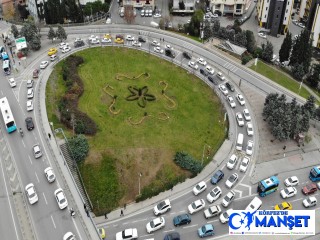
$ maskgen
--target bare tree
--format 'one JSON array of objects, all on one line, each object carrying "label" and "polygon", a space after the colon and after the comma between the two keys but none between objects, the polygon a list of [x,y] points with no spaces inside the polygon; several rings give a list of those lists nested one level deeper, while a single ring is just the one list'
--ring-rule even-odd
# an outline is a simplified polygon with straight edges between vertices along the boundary
[{"label": "bare tree", "polygon": [[133,5],[124,5],[124,18],[128,24],[130,24],[134,22],[135,18],[134,14],[134,10]]}]

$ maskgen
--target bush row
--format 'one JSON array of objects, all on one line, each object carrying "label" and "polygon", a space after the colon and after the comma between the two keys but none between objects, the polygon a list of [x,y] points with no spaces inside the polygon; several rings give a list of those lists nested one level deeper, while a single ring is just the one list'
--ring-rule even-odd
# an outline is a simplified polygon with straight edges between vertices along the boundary
[{"label": "bush row", "polygon": [[174,157],[174,162],[183,169],[185,169],[191,172],[194,178],[199,172],[200,173],[203,168],[203,167],[199,161],[195,159],[190,155],[184,152],[177,152]]}]

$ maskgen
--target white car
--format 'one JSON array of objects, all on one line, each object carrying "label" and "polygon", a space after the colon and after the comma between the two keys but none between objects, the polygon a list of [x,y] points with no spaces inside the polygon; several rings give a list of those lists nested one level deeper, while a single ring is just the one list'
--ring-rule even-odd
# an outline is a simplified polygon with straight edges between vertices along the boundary
[{"label": "white car", "polygon": [[69,46],[67,46],[62,49],[62,53],[66,53],[72,50],[71,49]]},{"label": "white car", "polygon": [[159,203],[155,206],[153,210],[155,215],[157,216],[171,210],[171,205],[169,199],[165,199],[167,200],[164,200]]},{"label": "white car", "polygon": [[231,156],[228,162],[227,163],[227,168],[232,170],[236,164],[238,159],[236,155],[234,154],[232,155]]},{"label": "white car", "polygon": [[222,201],[222,205],[225,207],[228,207],[232,201],[233,201],[235,197],[235,193],[234,191],[230,191],[230,193],[229,191],[225,197],[224,197]]},{"label": "white car", "polygon": [[244,109],[243,111],[243,115],[246,121],[251,121],[251,117],[248,109]]},{"label": "white car", "polygon": [[30,80],[27,80],[27,88],[32,88],[33,86],[34,81],[32,79],[28,79]]},{"label": "white car", "polygon": [[30,204],[32,205],[33,204],[37,202],[38,202],[38,196],[35,189],[34,184],[31,183],[29,184],[25,187],[26,194]]},{"label": "white car", "polygon": [[220,219],[221,223],[227,223],[229,220],[229,216],[233,213],[233,209],[228,209],[228,210],[224,212],[221,214],[220,215]]},{"label": "white car", "polygon": [[188,66],[196,70],[198,69],[198,65],[194,62],[193,61],[189,61],[188,64]]},{"label": "white car", "polygon": [[141,43],[137,41],[133,41],[132,46],[139,47],[143,46],[142,45]]},{"label": "white car", "polygon": [[156,14],[155,13],[153,17],[156,18],[161,18],[161,14],[157,13]]},{"label": "white car", "polygon": [[90,41],[91,44],[99,44],[100,42],[101,41],[97,38],[92,38]]},{"label": "white car", "polygon": [[[100,37],[93,35],[91,35],[88,40],[91,41],[94,39],[96,40]],[[82,39],[78,40],[81,41],[81,40]],[[77,39],[76,40],[77,42]]]},{"label": "white car", "polygon": [[286,179],[285,179],[284,183],[287,187],[291,187],[295,186],[299,184],[299,179],[295,176],[291,176],[293,177],[290,177]]},{"label": "white car", "polygon": [[227,97],[227,101],[228,101],[230,106],[233,108],[237,107],[236,106],[236,104],[232,96],[228,95]]},{"label": "white car", "polygon": [[153,40],[151,44],[152,45],[158,47],[160,46],[160,43],[158,41],[154,40]]},{"label": "white car", "polygon": [[226,87],[224,86],[226,85],[221,84],[218,86],[220,90],[225,96],[228,95],[228,91]]},{"label": "white car", "polygon": [[251,122],[247,122],[247,132],[248,136],[253,136],[254,132],[253,130],[253,126]]},{"label": "white car", "polygon": [[49,62],[50,61],[42,61],[40,65],[40,69],[44,69],[48,66]]},{"label": "white car", "polygon": [[288,187],[282,190],[281,191],[280,193],[282,198],[289,198],[295,196],[297,193],[297,191],[295,187]]},{"label": "white car", "polygon": [[209,203],[213,203],[215,201],[221,196],[222,192],[221,188],[218,186],[216,187],[210,191],[207,195],[207,199]]},{"label": "white car", "polygon": [[34,93],[33,88],[29,88],[27,91],[27,97],[28,99],[32,99],[34,97]]},{"label": "white car", "polygon": [[196,195],[200,194],[201,193],[206,190],[207,186],[205,182],[203,181],[199,182],[193,189],[193,193]]},{"label": "white car", "polygon": [[56,177],[52,168],[51,167],[47,167],[44,171],[44,173],[49,183],[51,183],[55,181]]},{"label": "white car", "polygon": [[64,193],[62,189],[60,188],[58,188],[54,193],[55,197],[59,207],[61,210],[66,208],[68,205],[68,203]]},{"label": "white car", "polygon": [[152,222],[147,223],[146,228],[148,233],[151,233],[164,227],[165,225],[165,219],[162,217],[158,217],[160,218],[156,218],[151,221]]},{"label": "white car", "polygon": [[155,47],[154,50],[154,52],[162,54],[164,52],[163,49],[162,49],[159,47]]},{"label": "white car", "polygon": [[241,94],[237,94],[237,96],[236,97],[241,106],[245,105],[245,101],[242,95]]},{"label": "white car", "polygon": [[309,196],[309,197],[303,200],[303,205],[307,208],[315,206],[317,203],[317,199],[315,197],[311,196]]},{"label": "white car", "polygon": [[67,46],[69,46],[69,44],[64,42],[63,42],[59,44],[59,48],[62,49]]},{"label": "white car", "polygon": [[237,122],[240,127],[244,126],[244,120],[242,115],[239,111],[237,114],[236,112],[236,118]]},{"label": "white car", "polygon": [[171,45],[167,44],[166,43],[165,48],[168,49],[173,50],[173,47]]},{"label": "white car", "polygon": [[41,149],[39,145],[38,144],[34,144],[36,145],[33,145],[33,152],[34,156],[36,159],[41,157],[42,155]]},{"label": "white car", "polygon": [[130,229],[126,229],[120,232],[116,233],[116,240],[133,240],[138,239],[138,233],[136,228],[128,228]]},{"label": "white car", "polygon": [[188,206],[188,210],[190,214],[191,214],[195,213],[199,211],[205,207],[205,201],[203,199],[199,199],[195,201]]},{"label": "white car", "polygon": [[53,54],[55,55],[51,55],[50,57],[50,61],[52,61],[52,62],[56,60],[57,59],[57,55]]},{"label": "white car", "polygon": [[206,66],[207,64],[207,62],[202,58],[197,58],[196,62],[197,61],[200,65]]},{"label": "white car", "polygon": [[126,38],[127,41],[134,41],[135,38],[132,36],[131,35],[127,35]]},{"label": "white car", "polygon": [[33,106],[33,101],[32,100],[28,100],[27,103],[27,111],[31,111],[35,108]]},{"label": "white car", "polygon": [[211,66],[207,65],[206,67],[206,71],[211,75],[215,74],[214,73],[214,70]]},{"label": "white car", "polygon": [[245,155],[240,165],[240,172],[246,172],[246,171],[248,167],[250,162],[250,158],[246,156]]},{"label": "white car", "polygon": [[267,38],[266,34],[263,32],[258,32],[258,36],[262,38]]},{"label": "white car", "polygon": [[16,83],[14,79],[15,78],[9,78],[8,81],[11,87],[11,88],[16,87]]},{"label": "white car", "polygon": [[204,215],[206,219],[219,215],[221,211],[221,207],[219,205],[215,205],[210,207],[204,211]]},{"label": "white car", "polygon": [[237,173],[233,173],[227,180],[226,183],[225,183],[228,188],[232,188],[238,180],[238,178],[239,178]]},{"label": "white car", "polygon": [[253,146],[254,144],[252,140],[248,140],[247,146],[246,149],[246,154],[250,156],[253,154]]},{"label": "white car", "polygon": [[112,43],[112,39],[110,38],[103,38],[101,41],[101,43]]},{"label": "white car", "polygon": [[72,232],[68,232],[63,236],[63,240],[76,240],[75,236]]},{"label": "white car", "polygon": [[223,80],[224,82],[225,78],[222,73],[223,72],[219,72],[218,71],[217,76],[222,82]]}]

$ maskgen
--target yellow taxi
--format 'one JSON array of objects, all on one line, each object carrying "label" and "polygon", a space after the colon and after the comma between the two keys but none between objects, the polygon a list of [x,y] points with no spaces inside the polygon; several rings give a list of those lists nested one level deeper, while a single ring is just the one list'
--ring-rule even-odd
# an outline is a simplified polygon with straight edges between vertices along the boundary
[{"label": "yellow taxi", "polygon": [[125,41],[121,38],[116,38],[114,42],[119,44],[123,44],[124,42]]},{"label": "yellow taxi", "polygon": [[101,239],[105,239],[106,236],[104,228],[100,228],[98,229],[100,236]]},{"label": "yellow taxi", "polygon": [[48,56],[51,56],[57,53],[57,49],[55,48],[50,48],[48,52]]},{"label": "yellow taxi", "polygon": [[275,210],[291,210],[293,209],[291,203],[287,202],[282,202],[282,203],[275,206],[274,209]]},{"label": "yellow taxi", "polygon": [[109,39],[113,38],[112,37],[110,34],[106,34],[105,33],[104,38]]}]

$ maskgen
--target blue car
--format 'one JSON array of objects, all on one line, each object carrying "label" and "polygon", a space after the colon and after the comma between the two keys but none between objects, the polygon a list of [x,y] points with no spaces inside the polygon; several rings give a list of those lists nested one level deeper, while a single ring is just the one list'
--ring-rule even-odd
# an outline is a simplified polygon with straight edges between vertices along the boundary
[{"label": "blue car", "polygon": [[191,218],[189,214],[180,214],[182,215],[175,216],[173,219],[173,223],[175,227],[177,226],[186,225],[184,224],[189,224],[191,222]]},{"label": "blue car", "polygon": [[200,238],[207,237],[205,236],[210,236],[214,235],[214,228],[212,224],[208,224],[204,225],[200,228],[198,230],[198,234]]},{"label": "blue car", "polygon": [[222,178],[223,180],[224,174],[221,170],[220,170],[219,170],[212,176],[211,181],[212,184],[217,184]]}]

